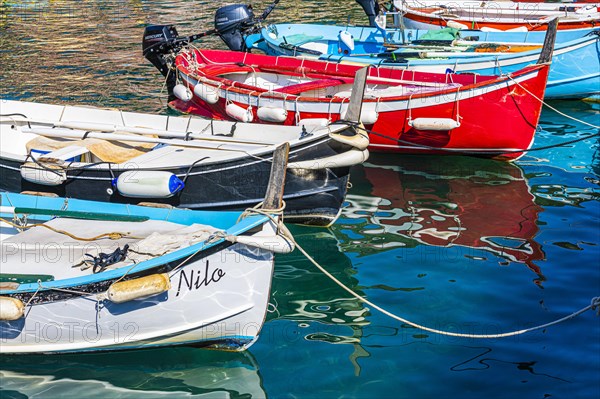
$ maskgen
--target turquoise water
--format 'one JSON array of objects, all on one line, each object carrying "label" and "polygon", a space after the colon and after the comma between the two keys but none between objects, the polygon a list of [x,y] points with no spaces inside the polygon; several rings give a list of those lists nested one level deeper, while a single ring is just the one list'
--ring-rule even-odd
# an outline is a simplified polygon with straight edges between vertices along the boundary
[{"label": "turquoise water", "polygon": [[[561,318],[588,305],[592,297],[600,295],[600,156],[598,137],[564,147],[531,153],[512,164],[466,157],[372,156],[367,165],[354,169],[347,206],[336,224],[328,229],[293,226],[292,230],[299,243],[343,283],[389,311],[417,323],[449,331],[492,334],[532,327]],[[122,397],[293,398],[486,398],[600,398],[600,318],[590,311],[574,319],[537,332],[504,339],[480,340],[438,336],[398,323],[348,295],[297,253],[277,257],[270,311],[260,340],[245,353],[225,353],[192,348],[178,348],[94,355],[0,357],[0,397]],[[136,111],[167,112],[160,95],[161,77],[140,55],[140,40],[145,22],[176,22],[182,34],[209,29],[215,3],[194,1],[53,1],[3,2],[0,20],[0,95],[6,98],[124,108]],[[345,21],[349,13],[356,21],[363,17],[354,2],[313,1],[283,2],[272,17],[277,21]],[[546,109],[543,114],[534,146],[556,144],[597,132]],[[600,125],[598,110],[583,102],[556,102],[551,104],[568,115]],[[213,38],[206,45],[222,47]],[[253,3],[261,11],[266,1]]]}]

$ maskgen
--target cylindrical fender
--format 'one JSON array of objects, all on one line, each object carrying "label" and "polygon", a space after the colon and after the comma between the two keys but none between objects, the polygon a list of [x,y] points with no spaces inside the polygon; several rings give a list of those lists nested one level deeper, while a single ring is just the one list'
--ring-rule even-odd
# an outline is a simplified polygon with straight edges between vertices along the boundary
[{"label": "cylindrical fender", "polygon": [[258,118],[262,121],[268,122],[279,123],[284,122],[287,118],[288,114],[287,110],[279,107],[268,107],[264,106],[258,108],[257,113]]},{"label": "cylindrical fender", "polygon": [[174,86],[173,90],[173,94],[179,99],[186,102],[191,100],[193,96],[191,91],[185,86],[181,84],[178,84]]},{"label": "cylindrical fender", "polygon": [[213,104],[217,103],[219,99],[218,90],[217,88],[203,84],[204,83],[198,83],[194,88],[194,94],[209,104]]},{"label": "cylindrical fender", "polygon": [[50,163],[44,163],[44,167],[32,162],[26,162],[20,168],[20,174],[23,179],[32,183],[49,186],[58,186],[64,183],[67,179],[66,173],[62,166]]},{"label": "cylindrical fender", "polygon": [[183,189],[185,185],[180,179],[171,172],[163,171],[143,171],[131,170],[123,173],[113,182],[120,194],[126,197],[141,198],[167,198],[172,196]]},{"label": "cylindrical fender", "polygon": [[110,286],[106,293],[107,297],[111,302],[118,303],[122,303],[155,295],[168,291],[171,287],[171,283],[168,274],[164,273],[162,274],[155,274],[134,279],[115,283]]},{"label": "cylindrical fender", "polygon": [[324,158],[288,163],[288,168],[293,169],[305,169],[314,170],[330,168],[335,168],[348,167],[361,164],[367,160],[369,156],[369,153],[367,149],[362,150],[354,149],[349,150],[349,151]]},{"label": "cylindrical fender", "polygon": [[0,299],[0,321],[12,321],[17,320],[23,317],[24,315],[25,306],[22,301],[16,298],[2,296]]},{"label": "cylindrical fender", "polygon": [[238,243],[249,246],[263,249],[277,253],[284,254],[291,253],[295,248],[295,244],[290,240],[279,235],[275,236],[258,236],[227,236],[225,239],[230,242],[234,243]]},{"label": "cylindrical fender", "polygon": [[419,130],[448,131],[459,127],[461,123],[453,119],[447,118],[417,118],[408,122],[409,126]]},{"label": "cylindrical fender", "polygon": [[226,113],[231,117],[239,121],[247,123],[253,121],[253,116],[251,108],[244,108],[234,103],[229,103],[226,107]]}]

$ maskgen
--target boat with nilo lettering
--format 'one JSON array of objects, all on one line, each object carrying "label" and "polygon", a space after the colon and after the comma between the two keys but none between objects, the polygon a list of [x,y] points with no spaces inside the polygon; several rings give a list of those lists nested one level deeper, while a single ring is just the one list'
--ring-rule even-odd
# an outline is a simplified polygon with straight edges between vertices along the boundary
[{"label": "boat with nilo lettering", "polygon": [[[243,350],[256,341],[265,319],[270,291],[275,252],[286,253],[294,249],[294,245],[278,220],[284,171],[277,173],[260,212],[216,212],[158,208],[0,192],[0,243],[2,251],[0,294],[0,354],[84,352],[129,349],[188,344],[228,350]],[[282,159],[280,150],[275,156]]]},{"label": "boat with nilo lettering", "polygon": [[265,126],[202,119],[194,116],[169,116],[85,107],[2,100],[0,114],[0,189],[13,192],[43,192],[64,197],[119,203],[147,203],[207,210],[242,210],[260,203],[268,184],[273,153],[278,144],[291,142],[290,167],[287,172],[285,193],[286,221],[317,225],[329,225],[337,218],[347,190],[350,168],[366,159],[368,140],[346,125],[325,126],[305,125],[301,127]]}]

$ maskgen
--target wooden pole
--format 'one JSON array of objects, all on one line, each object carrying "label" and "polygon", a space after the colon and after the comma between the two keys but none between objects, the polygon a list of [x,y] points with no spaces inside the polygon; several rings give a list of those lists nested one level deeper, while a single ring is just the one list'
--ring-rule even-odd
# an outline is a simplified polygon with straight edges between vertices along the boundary
[{"label": "wooden pole", "polygon": [[365,67],[358,70],[356,73],[352,89],[348,107],[344,120],[352,122],[360,123],[360,118],[364,94],[368,73],[369,67]]},{"label": "wooden pole", "polygon": [[556,18],[549,22],[545,38],[543,47],[540,54],[537,64],[542,64],[551,62],[553,53],[556,36],[559,20]]},{"label": "wooden pole", "polygon": [[279,146],[278,146],[274,152],[269,182],[263,203],[263,209],[279,209],[282,205],[283,196],[288,159],[290,146],[288,142],[286,142]]}]

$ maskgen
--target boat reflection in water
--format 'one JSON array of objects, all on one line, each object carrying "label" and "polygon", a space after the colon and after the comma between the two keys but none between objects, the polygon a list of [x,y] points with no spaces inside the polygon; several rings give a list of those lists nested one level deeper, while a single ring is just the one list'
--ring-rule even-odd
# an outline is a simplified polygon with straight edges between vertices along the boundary
[{"label": "boat reflection in water", "polygon": [[2,356],[0,363],[0,378],[2,382],[0,397],[20,397],[20,393],[26,397],[80,397],[95,398],[118,397],[185,397],[228,398],[232,397],[259,398],[266,397],[258,365],[250,352],[237,352],[209,351],[202,349],[187,347],[177,347],[136,351],[134,356],[129,352],[118,352],[97,354],[48,356]]},{"label": "boat reflection in water", "polygon": [[[364,328],[370,325],[371,311],[360,301],[346,294],[326,276],[318,270],[297,250],[292,253],[277,257],[275,267],[271,300],[272,306],[258,344],[278,345],[281,341],[271,336],[285,334],[284,341],[293,340],[301,353],[303,341],[348,345],[354,347],[348,357],[356,375],[360,374],[361,370],[358,359],[372,356],[362,342]],[[329,230],[289,225],[290,229],[296,241],[320,264],[345,285],[362,296],[367,296],[358,283],[356,268],[351,259],[340,250],[340,242]],[[370,335],[397,335],[398,328],[381,327],[374,330],[372,326]]]},{"label": "boat reflection in water", "polygon": [[[333,226],[336,235],[342,234],[349,237],[345,242],[346,250],[351,250],[354,240],[362,246],[355,250],[361,254],[401,247],[409,249],[422,245],[444,248],[461,247],[465,257],[475,259],[482,256],[481,250],[496,255],[501,265],[507,265],[513,262],[524,264],[537,275],[535,284],[541,284],[545,279],[540,268],[535,262],[546,258],[540,244],[534,240],[539,230],[536,223],[542,208],[534,203],[534,199],[522,170],[514,164],[466,157],[438,157],[406,156],[401,159],[379,156],[363,168],[353,171],[353,188],[348,198],[349,206],[345,208],[339,222]],[[372,249],[365,248],[365,239]]]}]

